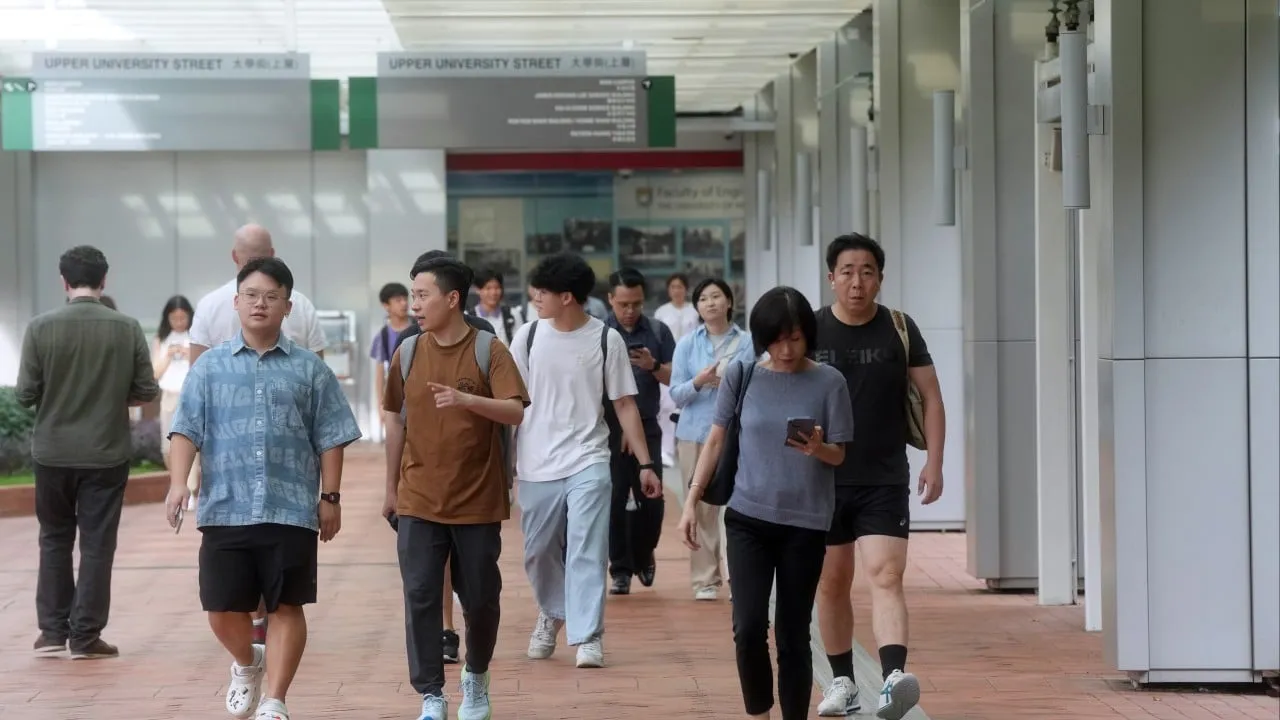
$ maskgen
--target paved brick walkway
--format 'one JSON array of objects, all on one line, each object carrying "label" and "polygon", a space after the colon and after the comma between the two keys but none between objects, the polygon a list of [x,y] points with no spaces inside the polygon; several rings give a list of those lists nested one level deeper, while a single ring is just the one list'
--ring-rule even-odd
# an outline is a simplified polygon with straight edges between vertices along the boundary
[{"label": "paved brick walkway", "polygon": [[[119,660],[84,662],[32,658],[27,652],[34,637],[35,523],[29,518],[0,520],[0,645],[0,718],[7,720],[148,720],[225,717],[221,701],[228,660],[211,636],[196,600],[195,562],[199,535],[189,527],[176,537],[164,524],[158,505],[125,508],[114,586],[115,602],[107,639],[122,646]],[[1132,692],[1102,667],[1100,637],[1083,634],[1079,608],[1039,609],[1031,596],[993,596],[964,574],[963,534],[916,536],[908,575],[913,613],[912,664],[926,692],[923,706],[933,720],[1216,718],[1277,718],[1280,703],[1261,695]],[[512,522],[506,532],[504,626],[494,664],[495,716],[549,720],[674,717],[741,718],[727,603],[696,604],[688,599],[686,553],[671,539],[661,547],[658,587],[609,601],[608,669],[577,671],[563,649],[553,660],[534,663],[523,656],[535,612],[520,563],[518,527]],[[310,611],[311,641],[289,704],[294,718],[415,718],[418,703],[406,681],[401,600],[392,534],[378,515],[382,471],[379,453],[353,451],[344,488],[344,533],[321,550],[321,602]],[[865,602],[858,603],[858,638],[872,648]]]}]

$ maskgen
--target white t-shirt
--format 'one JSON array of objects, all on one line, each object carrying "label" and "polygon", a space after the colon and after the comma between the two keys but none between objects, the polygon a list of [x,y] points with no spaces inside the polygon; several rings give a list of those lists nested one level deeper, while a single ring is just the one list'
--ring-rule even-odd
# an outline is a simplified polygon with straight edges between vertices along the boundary
[{"label": "white t-shirt", "polygon": [[575,331],[566,333],[557,331],[550,321],[538,321],[533,343],[531,360],[525,349],[532,322],[517,330],[511,344],[512,355],[525,381],[531,401],[524,414],[517,441],[517,474],[522,481],[543,482],[568,478],[594,464],[610,461],[609,432],[602,405],[606,380],[609,400],[636,395],[637,389],[625,342],[616,330],[608,330],[608,368],[602,368],[600,337],[605,324],[590,317],[587,323]]},{"label": "white t-shirt", "polygon": [[[180,392],[190,367],[190,360],[185,356],[171,358],[164,374],[157,380],[161,391]],[[172,332],[163,340],[158,342],[157,355],[167,355],[172,347],[189,347],[190,341],[188,332]]]},{"label": "white t-shirt", "polygon": [[680,308],[675,307],[672,303],[668,302],[659,307],[654,313],[654,318],[666,324],[671,331],[676,342],[698,326],[699,318],[697,311],[693,304],[687,302]]},{"label": "white t-shirt", "polygon": [[[196,305],[190,332],[190,343],[212,348],[234,338],[241,328],[239,317],[234,308],[234,299],[237,292],[237,280],[233,280],[203,296]],[[299,291],[294,290],[291,295],[292,308],[282,325],[282,332],[297,344],[315,352],[323,351],[327,345],[318,321],[315,308],[311,301]]]}]

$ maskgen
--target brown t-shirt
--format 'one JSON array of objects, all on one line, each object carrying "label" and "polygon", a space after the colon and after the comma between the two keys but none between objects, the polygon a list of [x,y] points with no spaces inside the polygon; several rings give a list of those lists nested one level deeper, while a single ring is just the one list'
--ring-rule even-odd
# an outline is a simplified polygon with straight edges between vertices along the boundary
[{"label": "brown t-shirt", "polygon": [[387,376],[382,409],[398,414],[403,404],[406,409],[406,437],[396,511],[400,515],[447,524],[479,524],[500,522],[510,518],[510,504],[499,435],[508,428],[463,408],[436,408],[435,395],[429,384],[433,382],[486,398],[520,399],[526,407],[530,403],[525,385],[508,349],[495,339],[491,348],[489,377],[487,382],[475,359],[476,330],[472,327],[462,341],[446,348],[438,344],[432,334],[424,333],[418,340],[407,381],[401,381],[400,350],[395,350]]}]

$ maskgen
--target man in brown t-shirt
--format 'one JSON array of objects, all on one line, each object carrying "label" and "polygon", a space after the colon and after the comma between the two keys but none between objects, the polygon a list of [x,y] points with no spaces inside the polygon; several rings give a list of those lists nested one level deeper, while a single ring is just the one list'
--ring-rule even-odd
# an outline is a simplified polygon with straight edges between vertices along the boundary
[{"label": "man in brown t-shirt", "polygon": [[[408,660],[411,684],[423,697],[421,720],[446,720],[449,708],[442,692],[445,679],[441,645],[441,607],[445,565],[452,555],[451,572],[467,623],[465,665],[461,680],[462,699],[458,720],[487,720],[490,716],[488,667],[495,647],[499,623],[501,523],[510,516],[507,474],[510,466],[504,458],[503,437],[509,426],[519,426],[529,400],[522,378],[507,348],[488,333],[482,335],[464,321],[463,310],[473,271],[447,256],[418,262],[412,270],[411,304],[424,332],[414,342],[407,378],[402,380],[401,361],[406,344],[391,357],[383,402],[386,424],[387,482],[384,515],[398,515],[398,555],[404,586]],[[488,374],[481,369],[475,348],[478,340],[490,341]]]}]

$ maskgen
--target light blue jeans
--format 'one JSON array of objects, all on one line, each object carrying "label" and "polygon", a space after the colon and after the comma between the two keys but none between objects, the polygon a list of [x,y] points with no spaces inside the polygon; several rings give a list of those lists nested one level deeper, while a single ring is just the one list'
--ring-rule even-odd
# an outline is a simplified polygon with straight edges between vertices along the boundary
[{"label": "light blue jeans", "polygon": [[568,645],[577,645],[603,635],[609,541],[610,502],[612,487],[609,462],[602,462],[591,466],[568,478],[546,482],[520,482],[518,495],[524,544],[525,569],[537,603],[545,615],[564,621]]}]

